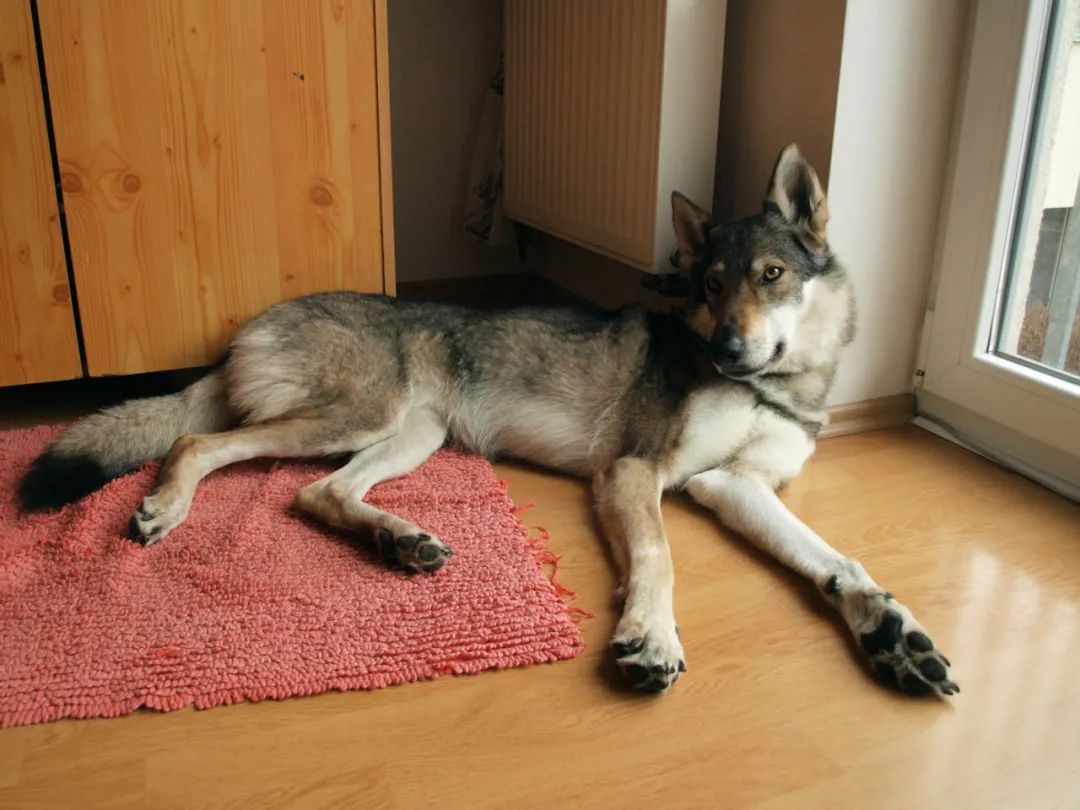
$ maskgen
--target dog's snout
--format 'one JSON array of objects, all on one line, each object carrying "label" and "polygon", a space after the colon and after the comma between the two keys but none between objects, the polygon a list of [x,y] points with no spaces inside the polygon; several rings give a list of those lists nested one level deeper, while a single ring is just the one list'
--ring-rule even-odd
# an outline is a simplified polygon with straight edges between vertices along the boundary
[{"label": "dog's snout", "polygon": [[737,365],[743,357],[746,347],[745,341],[737,328],[729,323],[724,325],[713,335],[712,346],[713,361],[718,365],[726,367]]}]

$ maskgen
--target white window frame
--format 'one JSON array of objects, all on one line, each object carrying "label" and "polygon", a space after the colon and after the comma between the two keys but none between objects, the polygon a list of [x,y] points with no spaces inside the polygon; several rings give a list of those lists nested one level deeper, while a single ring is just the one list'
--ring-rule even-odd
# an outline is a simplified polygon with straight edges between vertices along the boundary
[{"label": "white window frame", "polygon": [[965,76],[959,91],[951,165],[943,202],[936,277],[937,287],[928,311],[916,382],[921,424],[945,425],[951,435],[1074,498],[1080,495],[1080,386],[994,354],[992,349],[996,314],[1004,284],[1039,86],[1046,32],[1055,14],[1068,13],[1070,0],[978,0],[974,4]]}]

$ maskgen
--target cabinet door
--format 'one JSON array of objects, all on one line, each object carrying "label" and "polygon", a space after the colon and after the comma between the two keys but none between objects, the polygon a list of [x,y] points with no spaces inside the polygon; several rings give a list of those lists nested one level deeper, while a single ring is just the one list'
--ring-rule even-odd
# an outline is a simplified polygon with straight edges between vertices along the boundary
[{"label": "cabinet door", "polygon": [[383,290],[374,9],[371,0],[37,0],[88,369],[92,375],[139,372],[211,363],[221,354],[237,326],[276,301],[315,291],[344,288],[365,291]]},{"label": "cabinet door", "polygon": [[37,56],[28,0],[0,0],[0,386],[73,378],[82,375],[67,273],[59,224],[55,184],[49,148]]}]

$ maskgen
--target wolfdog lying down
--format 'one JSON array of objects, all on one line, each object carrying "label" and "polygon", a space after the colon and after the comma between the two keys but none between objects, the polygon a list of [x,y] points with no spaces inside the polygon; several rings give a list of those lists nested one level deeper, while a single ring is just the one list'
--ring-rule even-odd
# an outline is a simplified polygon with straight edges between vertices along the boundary
[{"label": "wolfdog lying down", "polygon": [[526,308],[492,313],[343,292],[317,294],[278,304],[242,326],[219,368],[178,394],[128,402],[75,423],[34,463],[22,485],[28,507],[57,505],[80,497],[151,458],[166,457],[157,487],[142,500],[131,521],[133,535],[147,545],[161,541],[187,517],[197,483],[218,467],[257,457],[301,457],[352,454],[345,466],[296,493],[297,508],[337,527],[371,531],[384,557],[412,570],[434,572],[452,556],[448,546],[424,528],[364,503],[371,486],[414,469],[448,440],[480,453],[520,458],[592,480],[597,510],[620,570],[625,607],[611,643],[619,664],[638,689],[666,691],[686,668],[673,607],[673,568],[659,508],[662,491],[683,488],[727,525],[814,583],[844,619],[882,680],[912,695],[955,693],[948,663],[907,608],[874,582],[859,563],[840,554],[787,510],[774,492],[797,475],[814,449],[841,347],[853,337],[853,297],[849,279],[825,242],[828,207],[818,177],[793,144],[778,156],[761,213],[727,225],[713,225],[705,212],[677,193],[671,198],[681,261],[694,286],[690,304],[678,314],[560,308]]}]

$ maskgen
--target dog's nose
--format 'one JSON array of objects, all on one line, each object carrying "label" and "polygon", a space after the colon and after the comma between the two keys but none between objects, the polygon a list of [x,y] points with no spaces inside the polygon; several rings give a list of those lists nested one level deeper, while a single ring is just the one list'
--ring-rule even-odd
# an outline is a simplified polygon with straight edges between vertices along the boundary
[{"label": "dog's nose", "polygon": [[745,350],[745,342],[737,328],[730,324],[725,324],[713,335],[712,346],[713,361],[718,365],[725,367],[737,365],[742,358]]}]

